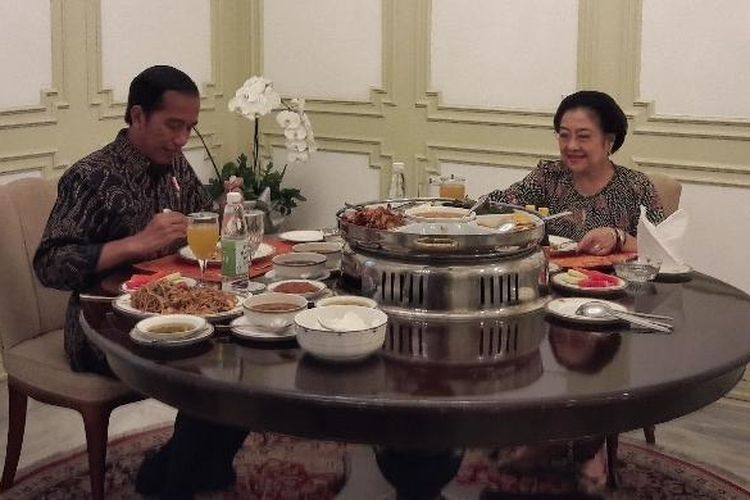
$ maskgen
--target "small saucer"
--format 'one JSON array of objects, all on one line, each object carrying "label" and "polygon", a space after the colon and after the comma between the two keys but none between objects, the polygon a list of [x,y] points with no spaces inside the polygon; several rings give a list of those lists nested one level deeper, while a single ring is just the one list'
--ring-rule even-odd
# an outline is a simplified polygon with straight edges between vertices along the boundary
[{"label": "small saucer", "polygon": [[263,342],[279,342],[286,341],[296,338],[296,333],[295,328],[293,324],[280,330],[272,331],[250,324],[246,316],[240,316],[230,323],[230,332],[239,338]]},{"label": "small saucer", "polygon": [[277,276],[276,271],[273,269],[265,273],[264,277],[271,280],[314,280],[323,281],[331,277],[331,270],[325,269],[320,275],[316,276],[312,276],[301,278],[295,278],[283,277]]},{"label": "small saucer", "polygon": [[658,275],[669,276],[680,276],[688,274],[693,271],[692,267],[686,264],[681,264],[683,265],[678,265],[671,268],[665,269],[663,265],[658,272]]},{"label": "small saucer", "polygon": [[140,331],[135,328],[131,330],[129,335],[132,340],[136,343],[147,346],[159,348],[173,348],[191,345],[207,340],[214,333],[214,327],[209,323],[205,328],[188,337],[183,337],[172,339],[167,338],[161,339],[155,339],[149,336],[143,335]]}]

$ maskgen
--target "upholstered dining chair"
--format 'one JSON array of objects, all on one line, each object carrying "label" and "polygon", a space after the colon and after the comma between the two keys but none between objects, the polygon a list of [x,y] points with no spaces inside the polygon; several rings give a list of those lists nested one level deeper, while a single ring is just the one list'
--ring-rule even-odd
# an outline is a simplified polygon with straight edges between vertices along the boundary
[{"label": "upholstered dining chair", "polygon": [[62,330],[69,293],[46,288],[39,283],[33,272],[32,261],[56,195],[56,182],[39,179],[22,179],[0,187],[0,225],[3,229],[3,237],[0,241],[0,274],[3,278],[3,285],[0,289],[0,337],[4,367],[8,376],[9,417],[6,455],[0,488],[1,492],[13,486],[23,440],[28,397],[49,404],[74,409],[82,415],[86,437],[93,499],[104,499],[104,480],[109,417],[115,407],[144,398],[119,381],[95,374],[73,372],[69,367],[64,351]]},{"label": "upholstered dining chair", "polygon": [[[678,209],[681,196],[682,187],[679,181],[667,175],[658,173],[647,174],[653,184],[662,204],[666,218]],[[618,444],[618,435],[610,435],[606,437],[608,460],[608,464],[616,464]],[[652,445],[656,443],[655,429],[655,425],[651,425],[643,428],[644,435],[648,444]],[[608,483],[611,487],[617,486],[616,466],[610,466],[608,469],[609,472]]]},{"label": "upholstered dining chair", "polygon": [[669,216],[678,209],[681,195],[682,187],[679,181],[667,175],[658,173],[648,174],[648,176],[651,180],[664,208],[665,216]]}]

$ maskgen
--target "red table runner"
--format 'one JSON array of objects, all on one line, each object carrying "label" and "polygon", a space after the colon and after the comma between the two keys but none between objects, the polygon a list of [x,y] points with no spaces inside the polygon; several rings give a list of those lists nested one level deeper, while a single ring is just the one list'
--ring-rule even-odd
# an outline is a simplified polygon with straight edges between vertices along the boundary
[{"label": "red table runner", "polygon": [[[181,258],[176,254],[153,260],[137,263],[132,266],[137,272],[153,273],[163,271],[170,272],[179,272],[184,276],[197,279],[201,276],[197,262],[190,262]],[[259,260],[253,261],[249,274],[250,279],[263,275],[272,268],[272,255]],[[292,251],[292,244],[273,238],[269,238],[264,240],[264,242],[273,246],[275,250],[274,255],[284,254]],[[205,280],[209,282],[221,282],[221,270],[220,266],[214,265],[208,265],[205,274]]]}]

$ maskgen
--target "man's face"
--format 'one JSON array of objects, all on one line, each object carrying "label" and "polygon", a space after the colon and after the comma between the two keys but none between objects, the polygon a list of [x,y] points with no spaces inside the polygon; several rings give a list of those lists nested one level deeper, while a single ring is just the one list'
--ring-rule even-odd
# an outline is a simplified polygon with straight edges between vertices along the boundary
[{"label": "man's face", "polygon": [[199,97],[171,90],[164,93],[162,107],[147,116],[140,106],[134,106],[131,110],[131,123],[129,136],[134,145],[155,164],[164,165],[169,165],[175,156],[179,155],[182,149],[186,144],[192,129],[197,123],[200,105]]}]

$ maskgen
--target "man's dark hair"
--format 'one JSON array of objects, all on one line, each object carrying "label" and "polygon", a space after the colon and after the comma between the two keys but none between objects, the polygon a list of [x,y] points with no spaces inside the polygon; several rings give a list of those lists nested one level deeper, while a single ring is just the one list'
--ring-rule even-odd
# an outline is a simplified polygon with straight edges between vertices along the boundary
[{"label": "man's dark hair", "polygon": [[166,65],[157,65],[148,68],[135,77],[130,84],[128,100],[125,116],[126,123],[131,124],[132,120],[130,114],[132,107],[139,104],[147,117],[153,112],[161,108],[163,104],[163,96],[165,92],[171,90],[194,96],[199,98],[199,91],[194,81],[186,74],[180,70]]},{"label": "man's dark hair", "polygon": [[559,132],[560,125],[563,115],[568,111],[573,109],[582,108],[590,111],[597,117],[601,128],[604,134],[614,134],[612,153],[616,152],[623,143],[627,132],[628,124],[626,115],[613,98],[606,93],[590,90],[584,90],[566,96],[559,105],[553,121],[555,132]]}]

